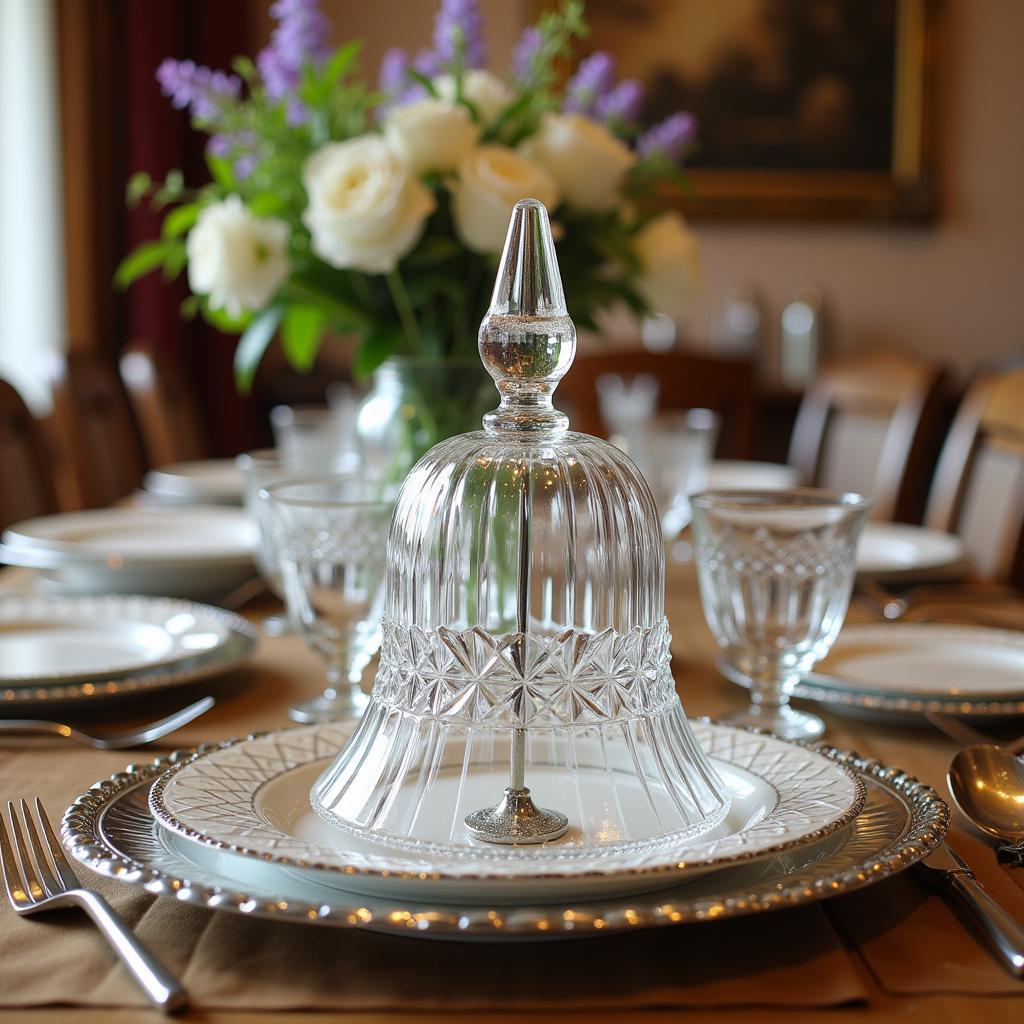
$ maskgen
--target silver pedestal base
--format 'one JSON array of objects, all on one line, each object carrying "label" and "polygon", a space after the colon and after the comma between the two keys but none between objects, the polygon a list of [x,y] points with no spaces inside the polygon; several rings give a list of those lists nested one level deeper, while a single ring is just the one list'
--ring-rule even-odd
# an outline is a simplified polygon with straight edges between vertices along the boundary
[{"label": "silver pedestal base", "polygon": [[508,786],[500,803],[495,807],[481,810],[468,815],[464,821],[467,832],[476,839],[488,842],[509,845],[537,844],[557,839],[564,835],[568,828],[568,818],[559,812],[535,807],[528,788],[516,789]]}]

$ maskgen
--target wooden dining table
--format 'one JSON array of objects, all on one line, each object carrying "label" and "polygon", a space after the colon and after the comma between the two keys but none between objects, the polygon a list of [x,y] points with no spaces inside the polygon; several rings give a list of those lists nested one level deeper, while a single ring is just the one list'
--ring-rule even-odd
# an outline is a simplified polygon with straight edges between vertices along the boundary
[{"label": "wooden dining table", "polygon": [[[185,1019],[236,1024],[288,1021],[310,1024],[344,1015],[352,1021],[450,1022],[453,1017],[487,1022],[567,1019],[685,1019],[689,1022],[896,1021],[963,1022],[1024,1020],[1024,983],[1003,970],[953,907],[914,869],[837,898],[755,916],[577,940],[509,944],[429,940],[255,919],[198,908],[96,876],[81,866],[78,877],[103,892],[138,934],[186,984],[193,1005]],[[101,752],[56,739],[0,738],[0,799],[40,796],[55,819],[78,794],[132,762],[142,762],[173,749],[289,726],[286,708],[324,688],[323,663],[300,637],[263,638],[249,665],[197,689],[154,695],[123,706],[91,709],[98,722],[153,719],[197,692],[218,696],[216,708],[155,747],[135,752]],[[0,1024],[117,1023],[158,1018],[85,916],[69,910],[25,921],[4,906],[0,913]],[[746,694],[720,677],[714,666],[715,648],[702,616],[692,565],[672,565],[667,571],[666,604],[673,635],[674,673],[688,715],[720,715],[744,706]],[[946,795],[945,772],[957,745],[933,729],[855,720],[825,712],[826,742],[904,769]],[[993,896],[1024,922],[1024,869],[1001,866],[992,845],[955,814],[950,839]],[[255,622],[277,609],[265,600],[244,609]],[[0,586],[25,586],[23,571],[4,570]],[[855,601],[849,619],[870,622],[873,612]],[[1024,605],[1006,609],[1024,623]]]}]

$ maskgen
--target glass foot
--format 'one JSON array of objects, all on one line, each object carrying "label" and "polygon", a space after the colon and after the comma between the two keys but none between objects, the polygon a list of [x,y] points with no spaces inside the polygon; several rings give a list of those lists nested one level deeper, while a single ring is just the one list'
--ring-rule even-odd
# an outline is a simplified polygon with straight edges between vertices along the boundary
[{"label": "glass foot", "polygon": [[810,713],[797,710],[787,705],[772,707],[761,705],[752,705],[744,711],[725,716],[720,720],[728,724],[755,728],[769,731],[785,739],[798,740],[809,740],[821,737],[825,731],[825,725],[822,719]]},{"label": "glass foot", "polygon": [[303,724],[336,721],[359,718],[369,703],[369,696],[354,686],[340,692],[330,688],[314,699],[293,705],[288,710],[288,715],[292,720]]}]

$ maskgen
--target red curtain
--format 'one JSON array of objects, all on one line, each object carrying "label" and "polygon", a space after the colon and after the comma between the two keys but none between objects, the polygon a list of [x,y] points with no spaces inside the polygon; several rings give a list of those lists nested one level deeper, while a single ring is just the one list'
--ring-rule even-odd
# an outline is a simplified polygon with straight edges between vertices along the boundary
[{"label": "red curtain", "polygon": [[[154,79],[157,67],[165,57],[189,60],[227,70],[234,55],[254,52],[257,47],[259,4],[240,0],[114,0],[118,5],[121,122],[120,163],[124,170],[122,185],[132,173],[143,170],[159,181],[172,169],[180,168],[191,186],[208,181],[203,155],[206,137],[189,129],[186,112],[174,110]],[[229,455],[267,443],[266,415],[255,400],[236,393],[232,370],[234,339],[222,335],[199,319],[183,321],[179,307],[189,291],[184,280],[168,283],[156,272],[135,283],[122,299],[121,341],[141,337],[174,354],[193,378],[214,455]],[[159,236],[161,213],[142,206],[124,213],[121,252],[126,253],[137,244]]]}]

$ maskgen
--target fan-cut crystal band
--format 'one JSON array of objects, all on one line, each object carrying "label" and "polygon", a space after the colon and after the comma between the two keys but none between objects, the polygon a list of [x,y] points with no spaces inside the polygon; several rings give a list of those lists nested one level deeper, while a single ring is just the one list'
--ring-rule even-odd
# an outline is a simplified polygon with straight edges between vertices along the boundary
[{"label": "fan-cut crystal band", "polygon": [[455,724],[522,728],[624,721],[638,715],[666,709],[676,696],[668,659],[670,636],[666,618],[651,628],[635,627],[623,635],[610,628],[597,633],[567,630],[556,636],[517,633],[494,636],[479,627],[463,631],[442,628],[430,631],[385,619],[379,673],[373,695],[383,706]]}]

